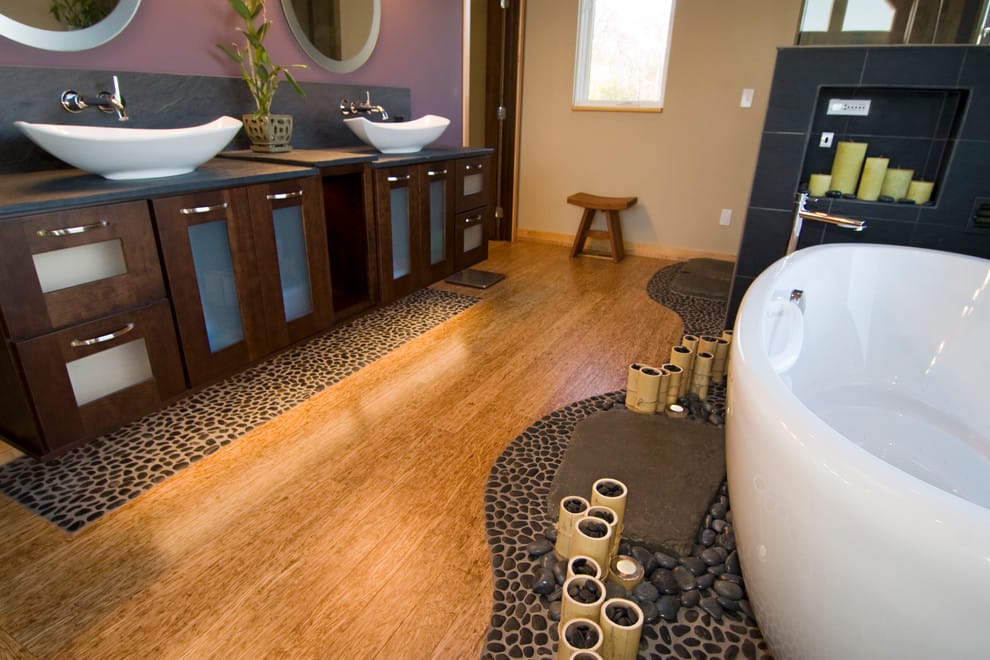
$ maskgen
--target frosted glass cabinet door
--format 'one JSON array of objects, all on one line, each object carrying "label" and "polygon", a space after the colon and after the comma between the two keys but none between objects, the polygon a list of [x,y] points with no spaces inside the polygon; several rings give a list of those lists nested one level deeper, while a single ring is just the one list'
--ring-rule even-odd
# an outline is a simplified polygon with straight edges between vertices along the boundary
[{"label": "frosted glass cabinet door", "polygon": [[399,279],[409,275],[411,271],[412,248],[411,244],[409,190],[406,186],[402,188],[395,188],[390,191],[390,210],[392,273],[393,279]]},{"label": "frosted glass cabinet door", "polygon": [[313,312],[313,294],[311,285],[305,231],[301,207],[287,207],[273,210],[273,218],[277,256],[285,320],[292,321],[307,315]]},{"label": "frosted glass cabinet door", "polygon": [[242,341],[245,337],[237,286],[228,234],[227,222],[223,220],[193,225],[188,228],[189,241],[210,351],[215,353]]},{"label": "frosted glass cabinet door", "polygon": [[427,285],[445,278],[453,273],[454,235],[454,171],[449,162],[423,164],[427,188],[423,212],[425,216],[423,220],[425,235],[423,249],[428,260],[427,265],[428,272],[419,284]]}]

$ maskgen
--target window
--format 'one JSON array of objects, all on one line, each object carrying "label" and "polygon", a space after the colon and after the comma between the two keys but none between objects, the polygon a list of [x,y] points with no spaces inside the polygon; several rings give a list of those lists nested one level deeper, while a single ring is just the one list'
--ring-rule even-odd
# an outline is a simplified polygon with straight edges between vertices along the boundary
[{"label": "window", "polygon": [[662,109],[675,0],[580,0],[575,68],[573,106],[578,109],[658,111]]}]

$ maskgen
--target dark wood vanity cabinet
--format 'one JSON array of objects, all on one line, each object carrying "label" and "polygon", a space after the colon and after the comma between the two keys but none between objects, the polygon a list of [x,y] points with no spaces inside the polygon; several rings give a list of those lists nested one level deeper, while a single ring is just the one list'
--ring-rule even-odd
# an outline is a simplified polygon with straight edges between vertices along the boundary
[{"label": "dark wood vanity cabinet", "polygon": [[197,386],[228,375],[269,354],[331,325],[333,309],[327,242],[319,177],[304,178],[155,199],[152,203],[165,268],[190,385]]},{"label": "dark wood vanity cabinet", "polygon": [[488,239],[491,229],[491,156],[482,156],[454,161],[455,172],[456,212],[453,251],[454,262],[453,267],[454,272],[460,271],[488,258]]},{"label": "dark wood vanity cabinet", "polygon": [[375,169],[376,210],[383,302],[389,302],[442,279],[487,258],[487,240],[490,223],[489,181],[490,156],[429,162],[413,165]]},{"label": "dark wood vanity cabinet", "polygon": [[183,392],[185,385],[171,313],[164,287],[147,202],[140,201],[26,216],[0,222],[0,243],[5,251],[0,263],[0,313],[3,319],[3,350],[0,355],[0,434],[33,456],[49,458],[146,414]]}]

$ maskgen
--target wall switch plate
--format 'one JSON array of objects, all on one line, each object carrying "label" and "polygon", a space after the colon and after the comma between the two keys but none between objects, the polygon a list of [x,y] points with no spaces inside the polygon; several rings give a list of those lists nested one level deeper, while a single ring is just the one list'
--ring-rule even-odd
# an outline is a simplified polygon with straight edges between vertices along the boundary
[{"label": "wall switch plate", "polygon": [[740,107],[748,108],[752,106],[755,89],[751,88],[743,88],[740,103]]},{"label": "wall switch plate", "polygon": [[842,99],[830,99],[828,104],[827,115],[854,116],[868,116],[870,111],[871,101],[867,99],[854,99],[850,100]]},{"label": "wall switch plate", "polygon": [[731,223],[732,209],[722,209],[720,215],[719,225],[724,226],[729,226]]},{"label": "wall switch plate", "polygon": [[820,138],[819,147],[824,148],[829,148],[832,146],[834,138],[834,133],[830,132],[823,132]]}]

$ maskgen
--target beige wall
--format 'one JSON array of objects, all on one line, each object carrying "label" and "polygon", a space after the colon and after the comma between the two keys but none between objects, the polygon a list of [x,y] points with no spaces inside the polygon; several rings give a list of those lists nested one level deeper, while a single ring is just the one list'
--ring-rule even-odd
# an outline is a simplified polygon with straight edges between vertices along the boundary
[{"label": "beige wall", "polygon": [[[738,248],[759,145],[777,46],[793,45],[802,0],[750,0],[742,3],[719,0],[682,0],[677,3],[664,112],[654,113],[571,111],[571,99],[578,0],[528,0],[527,4],[516,238],[569,244],[576,228],[581,210],[566,204],[565,197],[575,192],[637,196],[640,203],[622,214],[627,252],[652,256],[734,255]],[[739,107],[742,88],[756,89],[752,108]],[[719,225],[720,210],[732,209],[731,225]]]}]

